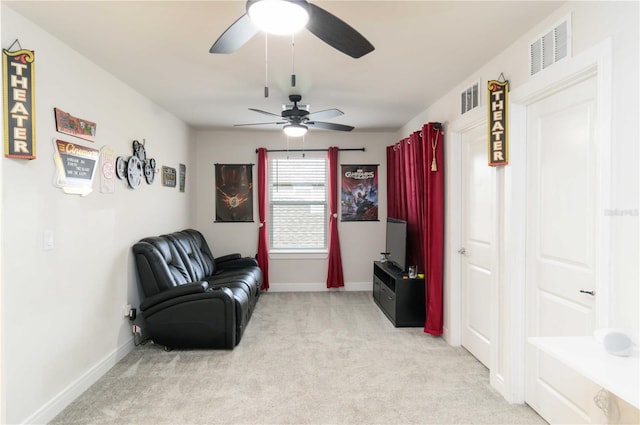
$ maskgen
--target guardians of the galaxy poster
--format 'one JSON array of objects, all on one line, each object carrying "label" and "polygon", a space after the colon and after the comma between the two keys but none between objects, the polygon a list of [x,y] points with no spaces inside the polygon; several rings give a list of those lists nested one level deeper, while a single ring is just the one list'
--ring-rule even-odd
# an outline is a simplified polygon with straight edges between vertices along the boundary
[{"label": "guardians of the galaxy poster", "polygon": [[377,165],[342,165],[342,190],[341,195],[342,221],[378,221],[378,180]]}]

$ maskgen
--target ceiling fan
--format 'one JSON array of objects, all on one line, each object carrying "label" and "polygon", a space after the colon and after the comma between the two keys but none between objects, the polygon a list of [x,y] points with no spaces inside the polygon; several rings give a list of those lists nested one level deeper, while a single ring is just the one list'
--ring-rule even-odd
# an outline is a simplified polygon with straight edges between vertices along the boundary
[{"label": "ceiling fan", "polygon": [[[231,53],[235,51],[247,42],[261,29],[272,34],[291,34],[305,26],[312,33],[326,43],[338,50],[354,58],[359,58],[374,50],[373,45],[358,32],[342,20],[325,10],[305,0],[248,0],[246,4],[246,12],[237,20],[218,38],[210,49],[210,53]],[[269,18],[263,18],[264,14],[268,14]],[[271,17],[276,21],[270,21]]]},{"label": "ceiling fan", "polygon": [[289,137],[299,137],[305,135],[309,127],[331,130],[344,131],[352,131],[355,127],[340,124],[318,121],[315,119],[329,119],[343,115],[344,113],[338,109],[328,109],[312,113],[310,113],[308,105],[300,105],[297,103],[301,101],[301,95],[289,95],[289,99],[293,105],[283,105],[283,110],[280,115],[254,108],[248,108],[250,110],[263,114],[280,118],[280,121],[244,124],[236,124],[235,126],[279,125],[285,124],[283,130]]}]

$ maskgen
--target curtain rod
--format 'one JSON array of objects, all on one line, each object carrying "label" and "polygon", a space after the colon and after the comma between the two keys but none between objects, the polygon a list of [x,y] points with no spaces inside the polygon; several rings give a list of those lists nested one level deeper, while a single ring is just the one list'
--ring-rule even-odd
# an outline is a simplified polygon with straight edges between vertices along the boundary
[{"label": "curtain rod", "polygon": [[[266,152],[326,152],[329,150],[327,149],[279,149],[271,150],[267,149]],[[342,151],[360,151],[364,152],[365,148],[363,147],[361,148],[340,148],[337,150]],[[256,153],[258,153],[259,149],[256,149]]]}]

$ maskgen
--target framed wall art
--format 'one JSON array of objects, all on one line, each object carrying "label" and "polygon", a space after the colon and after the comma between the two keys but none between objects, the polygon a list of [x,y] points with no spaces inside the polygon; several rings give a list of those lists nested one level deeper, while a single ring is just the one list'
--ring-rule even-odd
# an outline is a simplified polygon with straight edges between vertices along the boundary
[{"label": "framed wall art", "polygon": [[55,153],[54,158],[57,170],[55,182],[56,186],[61,188],[64,193],[85,196],[92,192],[93,180],[99,159],[100,154],[100,150],[83,146],[60,140],[54,140]]},{"label": "framed wall art", "polygon": [[215,164],[215,176],[216,222],[253,222],[253,199],[252,168],[253,164]]},{"label": "framed wall art", "polygon": [[508,165],[508,102],[509,82],[506,80],[502,81],[498,80],[490,80],[488,83],[488,95],[489,99],[488,118],[488,138],[489,136],[488,162],[489,166]]},{"label": "framed wall art", "polygon": [[181,192],[185,192],[186,176],[186,165],[184,164],[179,164],[179,191]]},{"label": "framed wall art", "polygon": [[168,187],[176,187],[176,169],[172,167],[164,166],[163,165],[161,169],[162,177],[162,185]]},{"label": "framed wall art", "polygon": [[342,165],[341,176],[341,221],[378,221],[378,165]]},{"label": "framed wall art", "polygon": [[68,113],[63,111],[58,108],[54,108],[54,112],[56,124],[56,129],[58,132],[74,136],[93,142],[95,141],[96,127],[96,123],[80,118],[73,116]]},{"label": "framed wall art", "polygon": [[[25,50],[21,48],[16,51],[3,50],[3,71],[4,123],[5,145],[5,156],[9,158],[30,159],[36,159],[35,126],[34,51]],[[13,47],[18,41],[16,40],[9,49]]]}]

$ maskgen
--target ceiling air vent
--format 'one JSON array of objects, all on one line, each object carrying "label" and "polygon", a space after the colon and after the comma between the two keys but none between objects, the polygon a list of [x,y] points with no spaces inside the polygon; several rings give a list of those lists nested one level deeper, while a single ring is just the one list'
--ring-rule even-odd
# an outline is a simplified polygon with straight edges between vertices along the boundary
[{"label": "ceiling air vent", "polygon": [[480,102],[479,97],[479,82],[474,83],[474,84],[462,91],[460,96],[461,102],[461,114],[468,112],[473,109],[478,107]]},{"label": "ceiling air vent", "polygon": [[571,27],[570,17],[568,17],[549,31],[529,44],[530,68],[530,75],[534,75],[540,71],[547,68],[562,59],[570,55],[571,39],[571,35],[570,31]]}]

